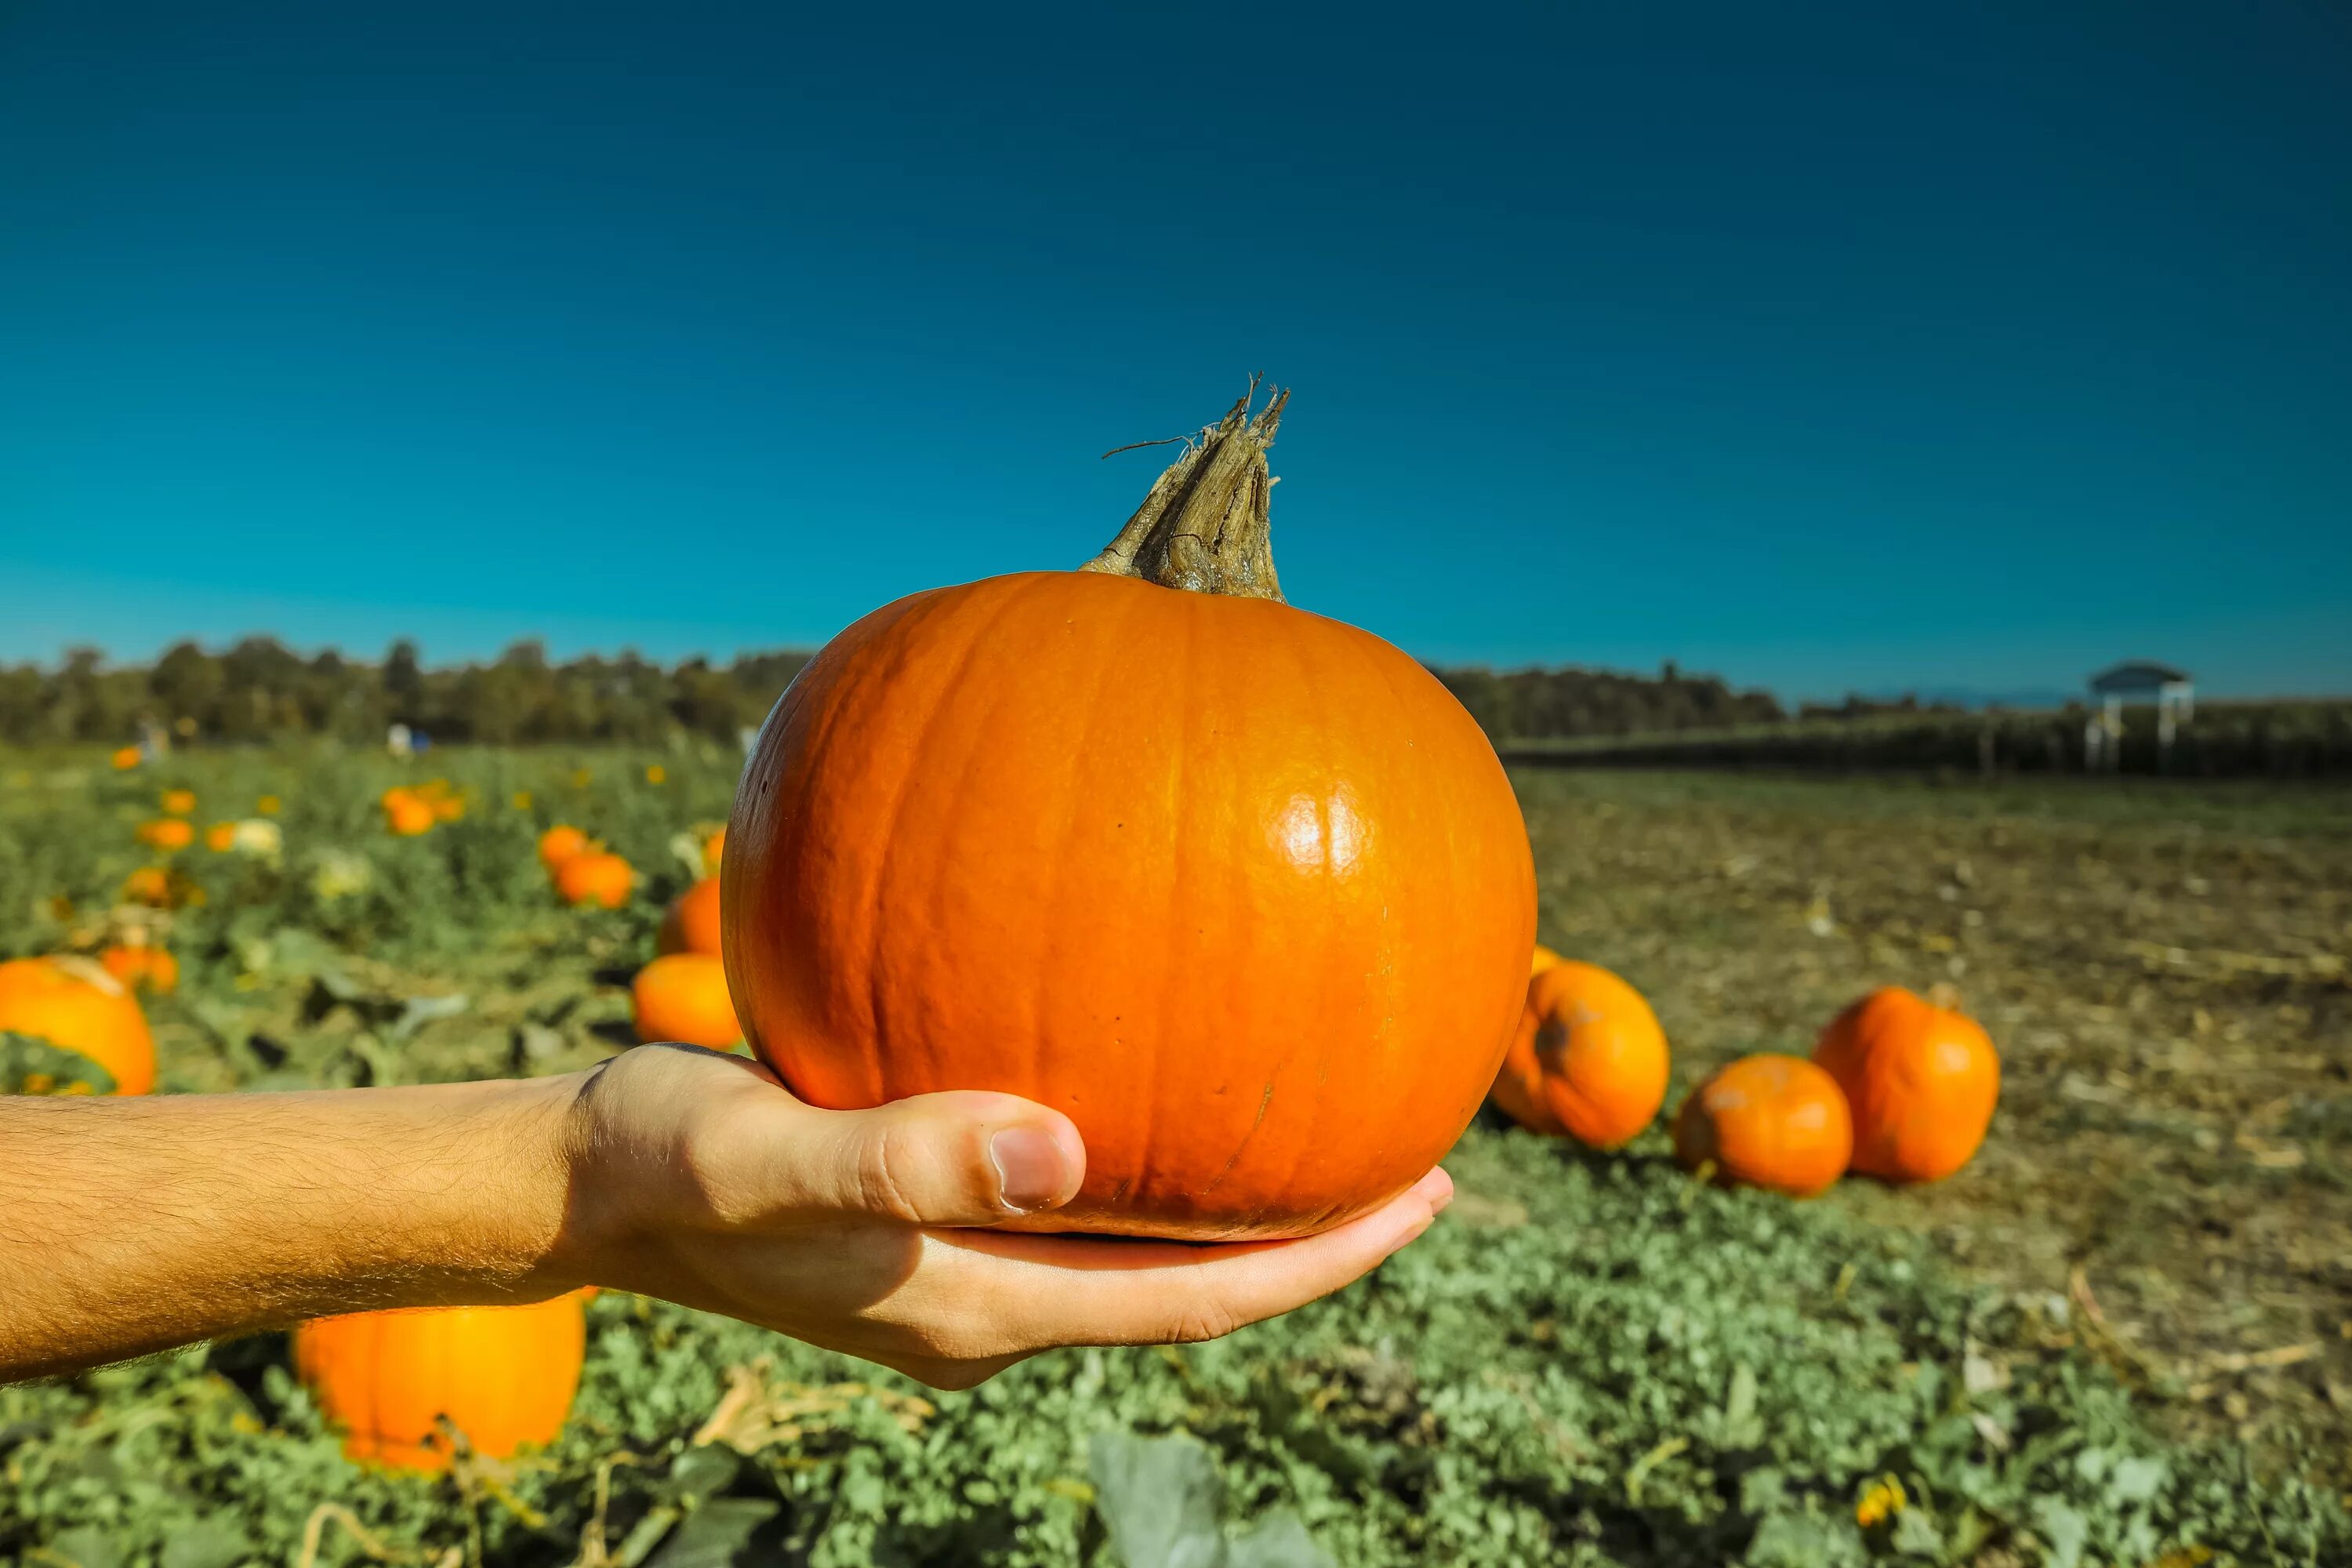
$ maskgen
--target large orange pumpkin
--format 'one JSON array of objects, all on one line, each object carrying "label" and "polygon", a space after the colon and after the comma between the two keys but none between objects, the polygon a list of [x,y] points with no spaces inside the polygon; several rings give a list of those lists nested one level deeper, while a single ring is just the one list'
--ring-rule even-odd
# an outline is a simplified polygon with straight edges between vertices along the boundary
[{"label": "large orange pumpkin", "polygon": [[590,847],[586,834],[577,827],[559,823],[548,828],[538,839],[538,855],[544,868],[551,876],[563,862],[587,850]]},{"label": "large orange pumpkin", "polygon": [[1550,1136],[1568,1135],[1596,1148],[1618,1148],[1648,1126],[1664,1102],[1669,1081],[1669,1047],[1655,1016],[1641,994],[1613,973],[1596,965],[1564,959],[1539,969],[1528,984],[1520,1024],[1495,1083],[1496,1103],[1525,1127]]},{"label": "large orange pumpkin", "polygon": [[564,901],[572,905],[593,904],[614,910],[626,902],[635,881],[635,873],[628,862],[618,855],[601,851],[585,851],[565,859],[555,868],[555,887]]},{"label": "large orange pumpkin", "polygon": [[583,1359],[585,1331],[581,1298],[577,1293],[530,1305],[423,1309],[358,1313],[299,1325],[292,1339],[296,1369],[330,1423],[345,1432],[344,1453],[352,1459],[428,1472],[447,1468],[452,1452],[438,1418],[446,1415],[476,1452],[496,1458],[510,1458],[521,1446],[551,1444],[560,1433],[576,1392]]},{"label": "large orange pumpkin", "polygon": [[733,1048],[744,1037],[730,1000],[723,962],[713,954],[683,951],[658,957],[640,970],[631,984],[636,1032],[642,1041],[677,1041],[721,1050]]},{"label": "large orange pumpkin", "polygon": [[114,1079],[117,1094],[140,1095],[152,1089],[157,1071],[152,1037],[140,1006],[124,985],[99,963],[79,957],[55,956],[0,962],[0,1030],[32,1037],[89,1058]]},{"label": "large orange pumpkin", "polygon": [[1016,1226],[1196,1238],[1297,1237],[1375,1207],[1416,1180],[1453,1145],[1490,1085],[1522,1005],[1534,921],[1533,869],[1522,817],[1491,745],[1466,712],[1418,662],[1370,633],[1287,606],[1267,550],[1265,454],[1283,401],[1253,416],[1246,398],[1167,471],[1114,543],[1081,572],[1027,572],[917,594],[870,614],[829,643],[779,700],[749,758],[725,843],[723,947],[734,999],[754,1049],[799,1093],[820,1106],[855,1109],[937,1089],[1007,1090],[1063,1110],[1085,1137],[1087,1173],[1070,1205]]},{"label": "large orange pumpkin", "polygon": [[1686,1098],[1674,1131],[1678,1160],[1692,1170],[1712,1162],[1718,1180],[1810,1197],[1828,1189],[1847,1168],[1853,1147],[1852,1121],[1843,1091],[1826,1071],[1802,1058],[1759,1053],[1741,1058],[1719,1070]]},{"label": "large orange pumpkin", "polygon": [[1841,1012],[1822,1032],[1812,1058],[1841,1084],[1853,1111],[1854,1142],[1853,1168],[1895,1183],[1929,1182],[1948,1176],[1966,1164],[1983,1142],[1999,1098],[2000,1068],[1998,1056],[1983,1027],[1962,1013],[1896,986],[1875,990]]},{"label": "large orange pumpkin", "polygon": [[700,879],[675,900],[667,913],[657,938],[657,949],[661,953],[693,952],[718,955],[720,952],[721,903],[719,878],[710,875]]}]

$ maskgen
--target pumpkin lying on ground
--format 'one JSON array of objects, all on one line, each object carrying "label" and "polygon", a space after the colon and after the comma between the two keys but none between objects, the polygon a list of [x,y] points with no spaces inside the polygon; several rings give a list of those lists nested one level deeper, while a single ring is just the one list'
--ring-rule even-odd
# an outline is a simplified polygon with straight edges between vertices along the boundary
[{"label": "pumpkin lying on ground", "polygon": [[176,989],[179,970],[175,958],[169,951],[159,946],[131,942],[108,946],[99,955],[100,965],[123,985],[135,991],[142,989],[157,994],[168,994]]},{"label": "pumpkin lying on ground", "polygon": [[1548,1136],[1568,1135],[1596,1148],[1618,1148],[1648,1126],[1664,1102],[1669,1081],[1668,1044],[1652,1009],[1638,991],[1606,968],[1562,959],[1539,969],[1530,982],[1520,1023],[1493,1088],[1496,1102],[1523,1126]]},{"label": "pumpkin lying on ground", "polygon": [[632,983],[632,996],[636,1033],[642,1042],[675,1041],[722,1050],[733,1048],[744,1037],[730,996],[723,963],[717,955],[682,951],[658,957],[640,971]]},{"label": "pumpkin lying on ground", "polygon": [[591,904],[615,910],[627,901],[635,881],[635,873],[628,862],[618,855],[601,851],[585,851],[565,859],[555,868],[555,886],[564,902],[574,905]]},{"label": "pumpkin lying on ground", "polygon": [[1983,1142],[1999,1098],[2000,1069],[1998,1055],[1982,1027],[1958,1009],[1896,986],[1874,991],[1841,1012],[1822,1032],[1812,1058],[1839,1082],[1851,1107],[1853,1127],[1853,1169],[1895,1183],[1938,1181],[1964,1167]]},{"label": "pumpkin lying on ground", "polygon": [[426,1471],[446,1468],[452,1450],[439,1421],[445,1415],[476,1452],[495,1458],[509,1458],[523,1445],[544,1446],[559,1436],[577,1389],[583,1359],[585,1332],[581,1297],[575,1293],[529,1305],[424,1309],[358,1313],[300,1324],[292,1337],[296,1369],[329,1423],[345,1433],[344,1452],[352,1459]]},{"label": "pumpkin lying on ground", "polygon": [[820,1106],[855,1109],[936,1089],[1006,1090],[1063,1110],[1085,1137],[1087,1173],[1071,1204],[1018,1226],[1195,1238],[1288,1237],[1316,1232],[1381,1204],[1417,1179],[1454,1144],[1491,1084],[1523,1005],[1535,916],[1531,852],[1513,793],[1485,734],[1424,667],[1370,633],[1290,607],[1281,597],[1267,542],[1268,447],[1286,400],[1252,415],[1245,398],[1167,470],[1111,545],[1079,572],[1024,572],[917,594],[869,614],[820,651],[773,710],[750,756],[725,843],[723,945],[733,996],[753,1047],[796,1092]]},{"label": "pumpkin lying on ground", "polygon": [[193,825],[185,819],[174,816],[166,816],[142,822],[134,832],[139,841],[154,847],[169,850],[185,848],[193,843],[195,836]]},{"label": "pumpkin lying on ground", "polygon": [[567,860],[589,849],[588,837],[578,827],[558,823],[549,828],[538,839],[538,854],[543,868],[551,875]]},{"label": "pumpkin lying on ground", "polygon": [[1563,962],[1560,953],[1538,943],[1533,948],[1530,973],[1530,977]]},{"label": "pumpkin lying on ground", "polygon": [[657,949],[661,953],[692,952],[719,954],[721,917],[719,879],[712,876],[701,879],[674,901],[666,914],[657,939]]},{"label": "pumpkin lying on ground", "polygon": [[407,837],[420,836],[429,831],[438,819],[431,803],[424,797],[404,787],[396,786],[385,793],[381,802],[387,830],[395,836]]},{"label": "pumpkin lying on ground", "polygon": [[168,815],[184,816],[190,815],[195,809],[196,796],[193,791],[185,788],[173,788],[162,793],[160,802],[162,810]]},{"label": "pumpkin lying on ground", "polygon": [[123,984],[99,963],[76,956],[23,958],[0,963],[0,1032],[26,1036],[88,1058],[112,1078],[116,1093],[139,1096],[152,1089],[157,1070],[152,1039],[142,1011]]},{"label": "pumpkin lying on ground", "polygon": [[1725,1067],[1689,1095],[1676,1120],[1675,1137],[1678,1161],[1693,1170],[1711,1162],[1719,1182],[1773,1189],[1800,1198],[1816,1195],[1832,1184],[1847,1167],[1853,1146],[1853,1128],[1844,1095],[1828,1073],[1804,1058],[1775,1054],[1748,1055]]}]

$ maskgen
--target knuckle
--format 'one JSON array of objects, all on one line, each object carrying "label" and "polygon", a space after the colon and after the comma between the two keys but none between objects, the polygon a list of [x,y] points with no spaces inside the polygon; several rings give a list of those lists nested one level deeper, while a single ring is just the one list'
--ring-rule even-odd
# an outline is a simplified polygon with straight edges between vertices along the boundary
[{"label": "knuckle", "polygon": [[909,1163],[914,1156],[903,1128],[895,1122],[886,1122],[877,1135],[863,1142],[855,1166],[856,1196],[862,1210],[908,1224],[921,1224],[925,1217],[911,1194]]},{"label": "knuckle", "polygon": [[1166,1343],[1201,1343],[1224,1337],[1242,1326],[1242,1321],[1226,1303],[1212,1296],[1199,1294],[1183,1304],[1171,1321]]}]

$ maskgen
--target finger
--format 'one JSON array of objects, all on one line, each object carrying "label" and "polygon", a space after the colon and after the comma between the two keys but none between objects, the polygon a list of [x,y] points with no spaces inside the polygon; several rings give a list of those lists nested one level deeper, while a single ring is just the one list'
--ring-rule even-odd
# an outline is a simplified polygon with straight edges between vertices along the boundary
[{"label": "finger", "polygon": [[730,1124],[730,1134],[760,1151],[751,1169],[759,1207],[772,1213],[869,1215],[919,1226],[975,1226],[1058,1206],[1075,1194],[1085,1174],[1085,1147],[1074,1124],[1061,1113],[1015,1096],[960,1090],[914,1097],[866,1111],[816,1110],[781,1096],[762,1102],[757,1131],[740,1121]]},{"label": "finger", "polygon": [[1350,1283],[1423,1233],[1453,1196],[1450,1178],[1439,1168],[1381,1208],[1320,1235],[1294,1240],[1196,1247],[1179,1243],[1113,1243],[1079,1237],[976,1233],[940,1239],[987,1258],[982,1288],[1002,1296],[988,1318],[1011,1327],[1018,1343],[973,1348],[974,1354],[1066,1344],[1190,1343],[1219,1337],[1242,1326],[1294,1310]]}]

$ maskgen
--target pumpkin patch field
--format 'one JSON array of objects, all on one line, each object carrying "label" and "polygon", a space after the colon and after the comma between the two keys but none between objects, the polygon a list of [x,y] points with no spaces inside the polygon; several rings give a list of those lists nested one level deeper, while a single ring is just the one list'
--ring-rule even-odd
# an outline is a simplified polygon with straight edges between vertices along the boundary
[{"label": "pumpkin patch field", "polygon": [[[348,1319],[0,1391],[0,1561],[78,1568],[233,1568],[236,1564],[1085,1564],[1091,1568],[1418,1564],[2315,1564],[2352,1563],[2352,798],[2284,784],[2027,780],[1968,784],[1533,768],[1511,774],[1533,852],[1539,942],[1577,969],[1538,963],[1516,1073],[1446,1159],[1460,1195],[1429,1233],[1351,1289],[1290,1316],[1197,1347],[1055,1352],[953,1394],[732,1322],[610,1289],[430,1352]],[[89,1016],[143,1013],[145,1055],[86,1058],[11,1027],[0,1034],[0,1088],[187,1093],[423,1082],[573,1070],[651,1037],[737,1034],[718,959],[714,849],[745,758],[713,743],[654,750],[442,749],[405,761],[327,745],[194,751],[120,767],[99,747],[0,755],[0,962],[62,952]],[[1719,1182],[1778,1097],[1834,1108],[1840,1154],[1783,1192]],[[496,1368],[515,1392],[431,1433],[417,1383],[427,1359]],[[1932,1066],[1967,1112],[1921,1132],[1909,1099]],[[429,1468],[354,1461],[373,1454],[431,1450]]]}]

